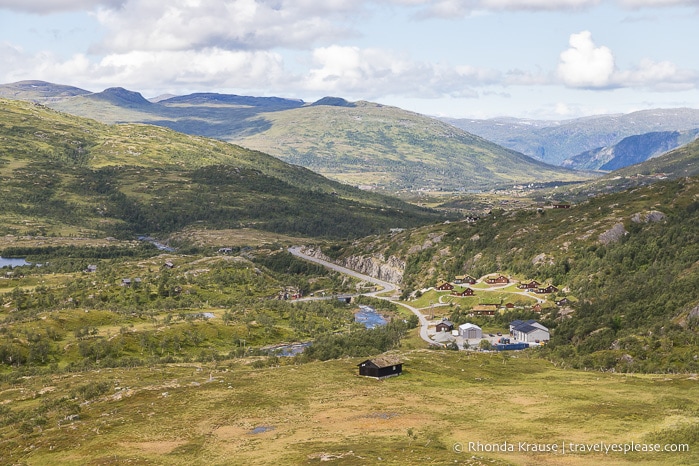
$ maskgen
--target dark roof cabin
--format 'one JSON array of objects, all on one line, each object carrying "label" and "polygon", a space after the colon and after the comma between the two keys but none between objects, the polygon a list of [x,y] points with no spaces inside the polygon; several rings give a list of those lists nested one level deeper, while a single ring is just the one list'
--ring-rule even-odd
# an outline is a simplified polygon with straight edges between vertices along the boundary
[{"label": "dark roof cabin", "polygon": [[457,284],[474,284],[476,283],[476,279],[468,275],[464,275],[460,276],[456,276],[454,282]]},{"label": "dark roof cabin", "polygon": [[457,290],[453,290],[451,294],[455,296],[462,296],[460,297],[469,296],[474,296],[475,294],[472,288],[467,287],[461,291]]},{"label": "dark roof cabin", "polygon": [[503,275],[500,275],[496,277],[490,277],[486,279],[486,283],[489,284],[507,284],[509,283],[509,279]]},{"label": "dark roof cabin", "polygon": [[453,290],[454,288],[454,286],[447,282],[442,282],[435,288],[438,290],[442,291],[446,291]]},{"label": "dark roof cabin", "polygon": [[402,372],[402,362],[397,356],[383,356],[364,361],[358,365],[359,369],[359,375],[369,377],[373,377],[379,379],[400,375]]},{"label": "dark roof cabin", "polygon": [[454,324],[450,321],[446,319],[442,319],[442,321],[437,324],[435,328],[436,332],[449,332],[453,330],[454,330]]}]

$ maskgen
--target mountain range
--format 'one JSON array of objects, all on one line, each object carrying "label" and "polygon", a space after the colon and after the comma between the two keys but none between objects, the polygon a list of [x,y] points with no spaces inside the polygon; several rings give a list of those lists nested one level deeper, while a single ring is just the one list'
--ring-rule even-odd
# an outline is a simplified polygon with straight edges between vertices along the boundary
[{"label": "mountain range", "polygon": [[28,81],[0,86],[0,96],[38,102],[63,112],[95,119],[104,123],[146,123],[170,128],[180,132],[224,140],[268,153],[283,160],[309,168],[330,178],[354,185],[391,191],[427,189],[432,190],[478,190],[523,183],[571,182],[591,179],[594,175],[548,165],[432,118],[397,108],[366,102],[348,102],[340,98],[328,97],[311,104],[298,100],[273,97],[252,97],[206,93],[148,100],[139,93],[120,88],[111,88],[98,93],[36,81]]},{"label": "mountain range", "polygon": [[699,129],[685,131],[671,131],[653,132],[630,136],[611,146],[599,148],[584,152],[562,162],[561,166],[578,169],[611,171],[640,163],[668,152],[678,147],[685,145],[697,138],[699,134]]},{"label": "mountain range", "polygon": [[575,164],[575,157],[586,152],[613,146],[628,137],[651,133],[696,130],[699,126],[699,110],[686,108],[660,109],[639,111],[627,114],[602,115],[558,121],[533,120],[510,118],[498,118],[485,120],[444,118],[443,120],[460,128],[506,147],[554,165],[561,165],[569,159],[565,166],[586,168],[586,163]]}]

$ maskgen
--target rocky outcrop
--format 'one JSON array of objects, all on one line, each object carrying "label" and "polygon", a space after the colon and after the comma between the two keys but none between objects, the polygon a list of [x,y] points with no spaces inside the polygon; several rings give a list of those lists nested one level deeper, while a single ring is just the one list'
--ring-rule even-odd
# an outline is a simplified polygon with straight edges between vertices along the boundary
[{"label": "rocky outcrop", "polygon": [[370,256],[350,256],[337,263],[345,267],[381,280],[391,283],[401,283],[405,267],[405,262],[393,256],[389,256],[388,260],[384,260],[383,256],[372,255]]},{"label": "rocky outcrop", "polygon": [[334,260],[323,254],[319,248],[306,248],[302,251],[308,255],[326,261],[331,262],[369,276],[391,283],[397,284],[402,281],[406,263],[395,256],[390,256],[386,260],[382,255],[352,256],[338,260]]},{"label": "rocky outcrop", "polygon": [[666,215],[659,211],[650,211],[643,213],[637,213],[631,216],[631,221],[635,223],[651,223],[660,222],[666,219]]},{"label": "rocky outcrop", "polygon": [[625,229],[623,223],[616,223],[611,229],[606,231],[599,235],[599,242],[605,245],[617,242],[624,236],[629,233]]}]

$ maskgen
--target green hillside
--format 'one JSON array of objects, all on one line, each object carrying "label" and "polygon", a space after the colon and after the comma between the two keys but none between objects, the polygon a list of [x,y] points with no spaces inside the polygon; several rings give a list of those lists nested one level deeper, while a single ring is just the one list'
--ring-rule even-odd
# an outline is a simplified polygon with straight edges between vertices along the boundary
[{"label": "green hillside", "polygon": [[396,108],[361,101],[351,105],[331,103],[331,105],[317,105],[265,114],[265,118],[271,123],[269,129],[236,140],[239,144],[269,153],[291,163],[301,165],[348,184],[373,186],[393,190],[461,190],[484,189],[499,185],[511,185],[535,182],[574,181],[589,179],[590,175],[552,167],[431,118]]},{"label": "green hillside", "polygon": [[397,108],[366,102],[348,102],[342,98],[326,97],[310,105],[298,100],[270,97],[250,97],[209,93],[199,93],[151,102],[138,93],[120,88],[111,88],[99,93],[76,92],[67,96],[63,86],[33,81],[0,86],[0,95],[41,102],[63,112],[95,119],[104,123],[146,123],[170,128],[180,132],[228,141],[261,151],[350,185],[362,185],[396,192],[402,190],[477,190],[528,183],[550,183],[588,180],[598,175],[554,167],[500,146],[435,119]]},{"label": "green hillside", "polygon": [[[373,254],[397,257],[406,263],[403,279],[404,296],[459,275],[481,276],[501,272],[517,280],[534,280],[555,285],[560,291],[546,297],[543,316],[546,325],[553,329],[549,354],[576,367],[635,372],[676,371],[698,371],[699,362],[699,177],[656,183],[650,186],[593,198],[567,209],[534,208],[515,211],[497,210],[475,222],[459,222],[421,228],[377,239],[373,238],[346,246],[340,258],[355,255]],[[543,318],[537,314],[509,312],[496,318],[501,326],[515,318]],[[468,321],[467,310],[456,306],[447,312],[455,322]],[[572,304],[560,307],[553,302],[567,296]],[[478,323],[487,324],[489,318],[479,318]],[[337,250],[327,252],[337,258]]]},{"label": "green hillside", "polygon": [[217,229],[246,227],[281,233],[321,236],[360,236],[399,226],[413,226],[440,218],[436,214],[390,198],[363,192],[324,178],[304,168],[289,165],[273,157],[226,143],[182,134],[161,127],[142,125],[107,125],[57,112],[42,106],[18,101],[0,100],[0,189],[3,199],[0,215],[2,234],[68,235],[133,237],[137,233],[164,235],[192,225]]}]

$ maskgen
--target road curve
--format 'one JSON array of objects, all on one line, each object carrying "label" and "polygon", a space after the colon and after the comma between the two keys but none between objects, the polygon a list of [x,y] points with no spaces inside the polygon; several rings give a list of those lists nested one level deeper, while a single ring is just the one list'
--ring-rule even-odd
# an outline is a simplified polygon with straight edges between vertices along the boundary
[{"label": "road curve", "polygon": [[376,284],[384,288],[384,289],[376,292],[368,293],[363,293],[367,295],[373,295],[381,293],[394,291],[398,289],[397,285],[384,281],[375,278],[338,265],[334,263],[313,257],[301,252],[301,247],[292,247],[288,249],[291,254],[302,259],[322,265],[332,270],[366,281]]},{"label": "road curve", "polygon": [[332,270],[366,281],[382,286],[384,290],[368,293],[363,293],[364,295],[378,297],[376,298],[387,300],[408,309],[418,317],[420,325],[420,336],[423,340],[432,345],[436,344],[428,335],[428,330],[429,322],[423,314],[418,309],[401,302],[395,301],[389,298],[377,296],[378,294],[397,290],[398,286],[389,282],[383,281],[375,278],[338,265],[334,263],[313,257],[301,252],[301,247],[296,246],[288,248],[289,252],[296,257],[322,265]]}]

